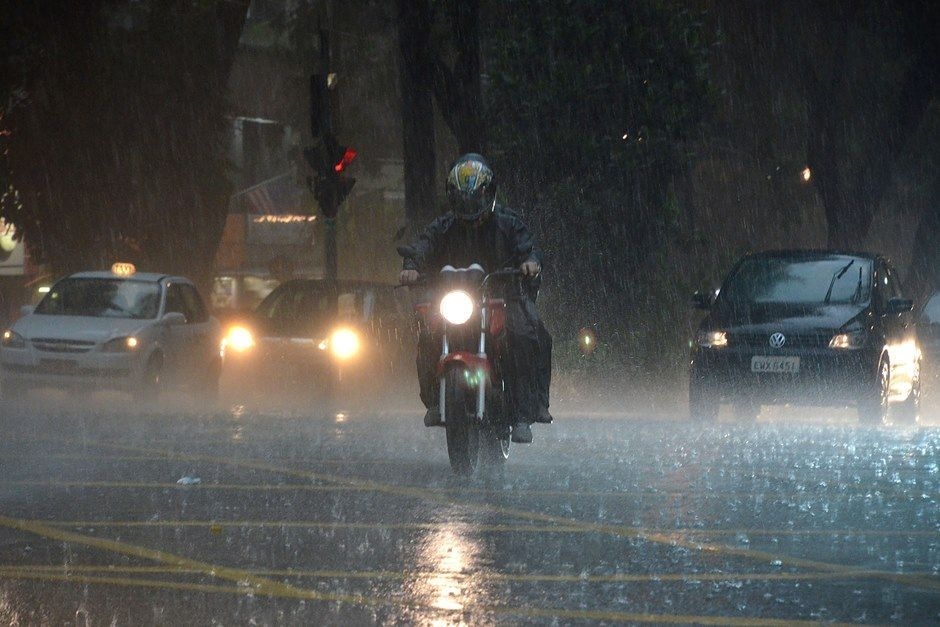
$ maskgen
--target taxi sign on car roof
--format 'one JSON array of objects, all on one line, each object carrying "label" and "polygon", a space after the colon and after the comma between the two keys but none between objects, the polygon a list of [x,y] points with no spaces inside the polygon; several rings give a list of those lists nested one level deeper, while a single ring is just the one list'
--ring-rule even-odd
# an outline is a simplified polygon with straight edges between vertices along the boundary
[{"label": "taxi sign on car roof", "polygon": [[136,267],[132,263],[124,262],[117,262],[112,265],[111,270],[112,273],[119,276],[129,277],[136,273]]}]

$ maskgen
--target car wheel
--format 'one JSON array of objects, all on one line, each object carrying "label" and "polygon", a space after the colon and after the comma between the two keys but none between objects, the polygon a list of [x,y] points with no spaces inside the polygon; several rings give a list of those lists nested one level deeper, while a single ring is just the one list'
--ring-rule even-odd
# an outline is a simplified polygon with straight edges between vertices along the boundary
[{"label": "car wheel", "polygon": [[220,393],[221,363],[217,360],[208,366],[197,391],[200,400],[210,404],[215,402],[219,399]]},{"label": "car wheel", "polygon": [[135,392],[136,399],[142,402],[151,403],[158,400],[163,384],[163,360],[161,355],[157,354],[150,357],[145,368],[138,388]]},{"label": "car wheel", "polygon": [[689,412],[691,421],[706,422],[714,422],[717,420],[720,406],[720,400],[718,395],[712,386],[701,376],[694,373],[690,376],[689,393]]},{"label": "car wheel", "polygon": [[907,424],[915,424],[919,417],[921,401],[921,384],[919,376],[915,381],[909,394],[906,400],[892,407],[892,416],[897,422]]},{"label": "car wheel", "polygon": [[890,386],[890,363],[883,356],[879,363],[873,388],[866,397],[860,400],[858,408],[858,415],[860,423],[867,424],[883,424],[887,422],[888,412],[888,397]]}]

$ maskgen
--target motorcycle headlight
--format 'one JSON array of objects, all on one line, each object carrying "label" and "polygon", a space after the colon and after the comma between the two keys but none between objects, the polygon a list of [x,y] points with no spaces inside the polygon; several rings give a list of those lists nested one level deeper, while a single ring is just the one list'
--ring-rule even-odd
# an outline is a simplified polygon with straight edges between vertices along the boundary
[{"label": "motorcycle headlight", "polygon": [[345,360],[352,358],[359,352],[360,346],[360,340],[358,334],[354,331],[350,329],[338,329],[332,333],[329,339],[329,348],[336,359]]},{"label": "motorcycle headlight", "polygon": [[233,326],[228,332],[222,341],[222,351],[231,350],[238,353],[243,353],[248,351],[255,346],[255,341],[253,335],[250,330],[242,326]]},{"label": "motorcycle headlight", "polygon": [[3,332],[2,337],[2,346],[6,348],[21,349],[26,347],[25,339],[17,333],[8,329]]},{"label": "motorcycle headlight", "polygon": [[699,331],[696,335],[695,342],[699,347],[710,348],[718,348],[727,346],[728,342],[727,333],[723,331]]},{"label": "motorcycle headlight", "polygon": [[842,349],[849,350],[861,348],[864,346],[866,339],[866,334],[864,330],[855,331],[837,334],[832,337],[829,343],[829,347],[835,349]]},{"label": "motorcycle headlight", "polygon": [[463,324],[469,320],[474,310],[474,304],[473,300],[467,292],[457,290],[447,293],[442,299],[440,303],[440,313],[449,323],[457,325]]},{"label": "motorcycle headlight", "polygon": [[102,351],[111,353],[130,352],[135,350],[139,344],[138,338],[131,336],[113,338],[105,343],[102,348]]}]

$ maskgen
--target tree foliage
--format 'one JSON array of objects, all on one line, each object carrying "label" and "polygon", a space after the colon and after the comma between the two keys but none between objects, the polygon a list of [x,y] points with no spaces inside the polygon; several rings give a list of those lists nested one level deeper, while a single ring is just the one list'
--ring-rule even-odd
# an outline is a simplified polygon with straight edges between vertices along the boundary
[{"label": "tree foliage", "polygon": [[[559,2],[527,0],[494,4],[484,12],[484,93],[491,151],[505,195],[535,224],[550,260],[548,283],[556,287],[552,298],[568,316],[577,315],[582,322],[609,321],[608,333],[621,334],[624,357],[639,348],[626,337],[651,306],[659,259],[677,233],[681,210],[674,190],[674,179],[689,167],[689,141],[695,138],[711,102],[708,75],[709,40],[702,15],[683,4],[656,0],[612,4],[578,0]],[[656,342],[650,332],[643,341]]]},{"label": "tree foliage", "polygon": [[59,274],[79,269],[108,267],[115,259],[135,260],[142,268],[191,274],[206,281],[227,213],[229,187],[221,142],[225,125],[225,90],[228,70],[248,3],[168,0],[134,3],[97,0],[58,6],[57,20],[48,19],[49,3],[19,3],[16,8],[20,39],[31,47],[33,65],[22,77],[20,102],[4,114],[5,144],[12,182],[21,195],[22,207],[3,206],[3,214],[29,242],[33,254]]}]

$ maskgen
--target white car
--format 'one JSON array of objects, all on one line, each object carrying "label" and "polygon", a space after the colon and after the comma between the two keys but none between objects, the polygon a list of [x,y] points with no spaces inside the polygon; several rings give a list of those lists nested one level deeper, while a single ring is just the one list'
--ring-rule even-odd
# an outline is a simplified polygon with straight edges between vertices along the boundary
[{"label": "white car", "polygon": [[185,278],[154,273],[137,273],[131,264],[115,264],[111,272],[84,272],[73,274],[57,282],[34,309],[24,308],[24,316],[3,332],[0,348],[0,389],[6,398],[15,397],[31,387],[49,386],[88,389],[108,388],[129,391],[142,400],[153,400],[165,386],[186,386],[213,399],[217,394],[221,363],[221,331],[219,322],[210,316],[195,286]]}]

